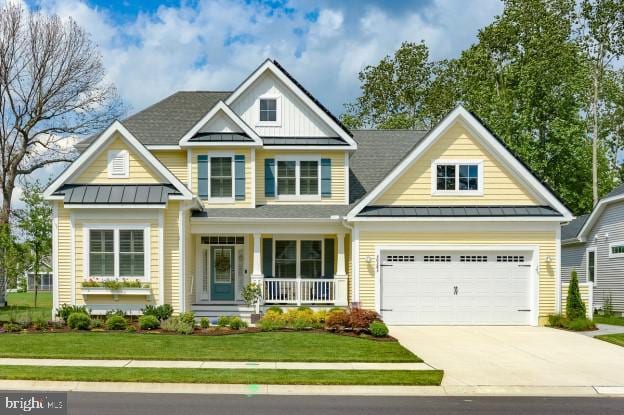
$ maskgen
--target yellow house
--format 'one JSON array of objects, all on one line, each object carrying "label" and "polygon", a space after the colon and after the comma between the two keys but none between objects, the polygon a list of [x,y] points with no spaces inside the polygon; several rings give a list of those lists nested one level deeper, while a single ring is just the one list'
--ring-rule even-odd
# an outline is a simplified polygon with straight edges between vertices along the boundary
[{"label": "yellow house", "polygon": [[349,130],[276,62],[268,59],[232,92],[179,92],[120,122],[115,122],[99,135],[80,146],[81,155],[44,192],[54,209],[53,238],[54,308],[64,304],[86,305],[95,315],[118,309],[137,315],[148,304],[171,304],[176,312],[191,310],[199,317],[234,314],[247,318],[254,310],[244,302],[240,291],[253,281],[263,289],[260,307],[279,306],[344,307],[351,305],[376,310],[390,324],[503,324],[536,325],[560,308],[560,224],[572,219],[571,213],[544,184],[471,114],[459,106],[430,131]]}]

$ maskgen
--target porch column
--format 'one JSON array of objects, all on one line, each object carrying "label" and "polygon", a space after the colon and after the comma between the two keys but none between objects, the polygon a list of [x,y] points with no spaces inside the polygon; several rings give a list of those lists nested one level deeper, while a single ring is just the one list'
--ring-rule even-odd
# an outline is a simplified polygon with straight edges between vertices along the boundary
[{"label": "porch column", "polygon": [[[256,284],[260,286],[262,291],[264,291],[264,286],[262,269],[261,252],[261,233],[253,233],[253,262],[252,267],[251,282]],[[256,305],[256,313],[259,313],[260,304],[264,301],[261,299]]]},{"label": "porch column", "polygon": [[337,233],[337,270],[335,276],[334,275],[336,289],[335,294],[335,306],[347,306],[348,302],[347,277],[345,265],[345,260],[344,243],[345,233]]}]

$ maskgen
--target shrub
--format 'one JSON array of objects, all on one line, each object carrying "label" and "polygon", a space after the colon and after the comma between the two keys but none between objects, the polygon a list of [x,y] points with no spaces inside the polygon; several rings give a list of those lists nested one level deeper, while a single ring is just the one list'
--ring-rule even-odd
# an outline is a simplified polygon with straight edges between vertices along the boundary
[{"label": "shrub", "polygon": [[379,319],[379,316],[376,312],[359,308],[353,308],[349,310],[349,324],[352,328],[357,329],[367,329],[374,321]]},{"label": "shrub", "polygon": [[22,327],[19,324],[10,322],[5,324],[4,324],[3,328],[8,332],[18,332],[22,331]]},{"label": "shrub", "polygon": [[66,322],[69,316],[73,313],[82,313],[87,315],[89,314],[86,306],[77,306],[73,305],[62,304],[57,311],[56,316]]},{"label": "shrub", "polygon": [[139,326],[141,330],[146,330],[157,329],[160,325],[160,323],[157,317],[152,315],[144,315],[139,317]]},{"label": "shrub", "polygon": [[249,325],[239,317],[235,316],[230,319],[229,326],[234,330],[240,330],[241,328],[245,328]]},{"label": "shrub", "polygon": [[310,307],[306,306],[300,306],[296,309],[299,311],[308,311],[312,312],[312,309]]},{"label": "shrub", "polygon": [[135,326],[130,325],[130,326],[127,327],[125,331],[129,333],[136,333],[137,330]]},{"label": "shrub", "polygon": [[32,324],[34,329],[39,330],[43,330],[47,328],[48,326],[48,321],[43,316],[39,316],[34,319]]},{"label": "shrub", "polygon": [[169,332],[176,332],[180,323],[177,317],[172,317],[168,319],[163,321],[162,321],[160,326],[162,331]]},{"label": "shrub", "polygon": [[125,318],[121,316],[117,315],[112,315],[106,319],[106,326],[108,330],[122,330],[126,329],[127,325],[127,322]]},{"label": "shrub", "polygon": [[190,311],[180,313],[179,320],[183,323],[189,324],[192,326],[196,325],[195,324],[195,317],[194,312]]},{"label": "shrub", "polygon": [[210,322],[208,318],[204,317],[203,316],[200,320],[200,326],[202,329],[206,329],[209,328],[210,324]]},{"label": "shrub", "polygon": [[247,305],[247,306],[251,307],[255,305],[261,297],[262,293],[260,285],[255,283],[252,283],[245,285],[241,291],[241,295]]},{"label": "shrub", "polygon": [[606,317],[610,317],[614,315],[613,301],[612,294],[610,293],[608,294],[607,294],[603,302],[603,308],[602,306],[603,315]]},{"label": "shrub", "polygon": [[257,326],[263,331],[272,331],[282,329],[286,327],[285,318],[284,320],[283,314],[275,311],[269,310],[263,316],[257,323]]},{"label": "shrub", "polygon": [[104,328],[104,322],[103,320],[98,318],[95,318],[91,320],[91,323],[90,328],[93,329],[100,329]]},{"label": "shrub", "polygon": [[193,325],[182,321],[179,321],[178,325],[177,326],[177,333],[185,335],[189,335],[193,333],[194,328]]},{"label": "shrub", "polygon": [[286,327],[292,328],[298,330],[305,330],[303,329],[322,327],[317,316],[311,309],[307,308],[302,309],[298,308],[296,309],[291,309],[283,315],[285,322]]},{"label": "shrub", "polygon": [[345,309],[342,307],[333,307],[329,309],[330,314],[332,312],[344,311]]},{"label": "shrub", "polygon": [[586,317],[586,310],[585,305],[582,300],[579,288],[577,274],[575,270],[571,271],[571,276],[566,303],[566,315],[569,320],[573,320]]},{"label": "shrub", "polygon": [[32,315],[30,311],[29,312],[21,314],[17,319],[17,323],[24,328],[27,328],[31,326],[32,322]]},{"label": "shrub", "polygon": [[565,328],[575,331],[583,331],[592,330],[596,328],[596,327],[592,320],[588,319],[584,317],[583,318],[579,318],[567,321]]},{"label": "shrub", "polygon": [[283,314],[283,309],[281,307],[277,306],[272,306],[267,309],[267,312],[274,312],[278,314]]},{"label": "shrub", "polygon": [[389,332],[388,328],[385,323],[384,323],[380,321],[375,321],[370,324],[368,328],[372,336],[377,337],[385,337],[387,336]]},{"label": "shrub", "polygon": [[164,321],[170,319],[173,313],[173,307],[169,304],[164,304],[157,306],[152,305],[148,305],[142,310],[144,315],[152,315],[156,317],[161,321]]},{"label": "shrub", "polygon": [[230,323],[230,317],[228,316],[220,316],[217,321],[217,325],[220,327],[225,327],[229,325]]},{"label": "shrub", "polygon": [[118,309],[113,309],[115,310],[110,310],[106,312],[106,318],[110,317],[114,315],[125,317],[125,311]]},{"label": "shrub", "polygon": [[349,326],[350,318],[346,311],[342,310],[330,312],[327,316],[325,320],[325,326],[329,328],[335,329],[342,328]]},{"label": "shrub", "polygon": [[83,330],[88,330],[91,324],[91,320],[88,315],[80,312],[76,312],[78,313],[73,313],[68,316],[67,324],[70,329]]},{"label": "shrub", "polygon": [[561,314],[550,314],[548,317],[548,326],[553,327],[565,327],[565,325],[567,321],[565,317]]}]

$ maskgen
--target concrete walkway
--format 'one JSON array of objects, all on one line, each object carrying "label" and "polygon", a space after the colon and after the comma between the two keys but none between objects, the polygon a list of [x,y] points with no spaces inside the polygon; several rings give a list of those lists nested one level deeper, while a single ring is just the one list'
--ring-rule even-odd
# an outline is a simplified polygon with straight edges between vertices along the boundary
[{"label": "concrete walkway", "polygon": [[316,370],[432,370],[433,368],[425,363],[372,363],[356,362],[350,363],[296,362],[243,362],[221,361],[171,361],[149,360],[96,360],[62,359],[33,359],[11,358],[0,358],[0,365],[23,366],[69,366],[142,368],[183,368],[206,369],[276,369],[303,370],[307,369]]},{"label": "concrete walkway", "polygon": [[600,335],[619,334],[624,332],[624,326],[615,325],[601,324],[597,324],[598,331],[596,330],[581,332],[579,333],[592,337]]}]

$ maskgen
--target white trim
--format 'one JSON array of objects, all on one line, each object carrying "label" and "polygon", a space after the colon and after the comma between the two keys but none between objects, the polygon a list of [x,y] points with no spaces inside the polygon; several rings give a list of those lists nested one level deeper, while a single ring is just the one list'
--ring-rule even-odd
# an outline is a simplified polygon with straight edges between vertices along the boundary
[{"label": "white trim", "polygon": [[349,153],[345,151],[344,154],[344,182],[345,204],[349,204],[350,189],[349,182],[349,165],[350,161],[349,157]]},{"label": "white trim", "polygon": [[[207,185],[208,189],[208,198],[204,199],[207,203],[214,204],[228,204],[235,203],[235,157],[234,153],[230,152],[210,152],[205,154],[208,158],[208,181]],[[214,158],[230,158],[231,172],[231,197],[211,197],[211,183],[212,159]]]},{"label": "white trim", "polygon": [[187,148],[187,180],[188,188],[192,190],[192,167],[193,157],[192,150],[191,148]]},{"label": "white trim", "polygon": [[476,139],[481,139],[494,153],[499,155],[506,165],[515,174],[517,178],[522,180],[548,203],[561,213],[564,217],[559,221],[563,222],[573,220],[573,215],[542,183],[538,181],[524,165],[518,160],[471,114],[463,106],[458,106],[445,117],[421,142],[416,148],[387,175],[383,181],[379,184],[348,213],[347,219],[352,220],[363,208],[371,203],[386,189],[390,186],[436,141],[457,121],[474,133]]},{"label": "white trim", "polygon": [[[282,123],[282,99],[281,95],[273,94],[266,94],[258,97],[254,104],[255,112],[255,123],[257,127],[281,127]],[[276,121],[260,121],[260,100],[276,100]]]},{"label": "white trim", "polygon": [[[82,272],[83,276],[83,281],[90,279],[103,280],[120,279],[124,278],[129,279],[135,279],[144,282],[151,282],[151,247],[150,224],[142,223],[116,224],[83,223],[83,268]],[[143,252],[144,256],[144,274],[142,277],[128,276],[121,276],[119,262],[120,253],[119,244],[119,230],[142,230],[143,234],[144,248]],[[114,276],[90,276],[90,230],[112,230],[114,233],[114,244],[113,248],[114,258]]]},{"label": "white trim", "polygon": [[180,203],[178,218],[178,229],[179,247],[178,247],[180,255],[179,256],[179,304],[180,312],[186,311],[185,278],[186,278],[185,271],[186,266],[185,261],[186,261],[185,254],[185,244],[186,240],[185,229],[185,211],[182,205]]},{"label": "white trim", "polygon": [[339,223],[332,224],[327,222],[307,223],[297,223],[295,224],[282,221],[266,223],[255,222],[253,221],[244,223],[226,222],[223,218],[219,221],[211,222],[206,223],[191,221],[190,232],[194,234],[240,234],[249,233],[272,234],[281,234],[285,235],[294,234],[300,235],[305,234],[319,235],[320,234],[332,234],[337,232],[344,231],[344,227]]},{"label": "white trim", "polygon": [[[476,228],[474,222],[464,221],[460,221],[446,222],[442,221],[416,222],[374,222],[358,222],[355,224],[360,231],[385,232],[432,232],[436,233],[449,232],[474,232]],[[493,232],[507,234],[511,232],[542,232],[546,231],[554,233],[559,224],[551,222],[541,222],[535,221],[533,222],[481,222],[478,226],[479,231]]]},{"label": "white trim", "polygon": [[149,150],[158,151],[166,151],[181,150],[181,147],[178,145],[168,145],[152,144],[148,144],[144,146]]},{"label": "white trim", "polygon": [[624,253],[614,253],[612,252],[612,248],[618,246],[624,246],[624,241],[616,241],[618,242],[613,242],[609,243],[609,258],[617,258],[624,257]]},{"label": "white trim", "polygon": [[59,187],[70,179],[84,167],[86,163],[99,154],[102,150],[107,142],[115,137],[115,133],[118,132],[131,148],[135,150],[140,156],[166,180],[174,186],[182,195],[186,199],[192,199],[193,195],[186,186],[161,163],[153,154],[130,133],[122,123],[118,121],[114,121],[72,164],[58,176],[59,177],[46,188],[43,194],[45,199],[52,199],[54,193]]},{"label": "white trim", "polygon": [[[597,263],[598,265],[597,256],[597,250],[595,246],[590,247],[586,248],[586,262],[585,267],[586,277],[585,279],[588,284],[597,285],[597,269],[598,271]],[[594,270],[593,281],[590,281],[589,277],[589,255],[590,251],[594,253]],[[610,246],[609,248],[609,253],[610,251]]]},{"label": "white trim", "polygon": [[[238,147],[249,146],[262,146],[262,141],[258,134],[243,121],[237,114],[232,111],[228,105],[222,101],[219,101],[216,105],[209,110],[204,117],[191,128],[179,141],[179,145],[184,147],[195,146],[201,147],[214,146],[222,147],[225,146],[234,146]],[[246,142],[224,143],[218,142],[214,143],[204,142],[191,142],[190,139],[211,119],[220,111],[223,111],[235,124],[254,141],[250,143]]]},{"label": "white trim", "polygon": [[[322,235],[294,235],[272,234],[272,275],[277,278],[275,271],[276,247],[276,241],[296,241],[296,276],[278,277],[281,278],[303,278],[301,275],[301,241],[320,241],[321,245],[321,277],[326,278],[324,274],[325,270],[325,254],[324,239]],[[305,277],[309,279],[314,277]]]},{"label": "white trim", "polygon": [[577,240],[581,242],[586,242],[588,234],[594,224],[598,219],[603,210],[607,207],[608,204],[624,200],[624,194],[619,194],[621,195],[617,195],[602,199],[597,204],[579,232],[577,237],[570,240]]},{"label": "white trim", "polygon": [[256,149],[252,148],[250,152],[250,158],[251,180],[251,207],[256,208]]},{"label": "white trim", "polygon": [[167,206],[167,204],[105,204],[78,204],[64,203],[63,207],[66,209],[165,209]]},{"label": "white trim", "polygon": [[378,265],[381,257],[381,252],[389,250],[395,251],[399,250],[414,251],[435,251],[439,250],[452,251],[520,251],[531,252],[532,256],[531,262],[530,297],[531,318],[530,325],[537,326],[539,321],[539,262],[540,256],[539,246],[535,245],[488,245],[472,244],[468,245],[456,244],[407,244],[403,245],[375,245],[375,252],[377,264],[375,267],[375,311],[381,313],[381,271]]},{"label": "white trim", "polygon": [[283,83],[319,117],[334,131],[350,145],[344,148],[354,150],[358,147],[356,141],[337,123],[328,115],[305,93],[268,58],[247,78],[229,95],[225,102],[229,106],[261,76],[268,70]]},{"label": "white trim", "polygon": [[54,202],[52,204],[52,262],[53,284],[53,303],[52,318],[56,320],[56,313],[60,306],[59,291],[59,284],[60,280],[59,276],[58,257],[58,222],[59,210],[58,203]]},{"label": "white trim", "polygon": [[[77,289],[76,282],[76,264],[75,256],[76,258],[75,239],[75,219],[73,214],[70,214],[70,261],[71,283],[71,288],[70,303],[75,306],[76,302],[76,293]],[[83,269],[85,268],[84,261],[83,262]],[[84,247],[84,240],[83,245]]]},{"label": "white trim", "polygon": [[161,211],[158,218],[159,250],[159,304],[161,305],[165,304],[165,298],[164,294],[165,290],[164,285],[165,278],[164,277],[165,262],[164,241],[164,211]]},{"label": "white trim", "polygon": [[[128,178],[130,169],[129,164],[129,152],[123,148],[119,150],[109,150],[107,157],[107,172],[108,178],[119,179]],[[123,163],[123,171],[120,173],[115,173],[113,166],[113,162],[119,157],[123,157],[122,161]]]},{"label": "white trim", "polygon": [[359,235],[360,231],[358,226],[356,224],[353,229],[352,236],[352,244],[351,257],[353,274],[352,281],[352,302],[359,303],[360,299],[360,256]]},{"label": "white trim", "polygon": [[[274,177],[275,195],[274,199],[281,201],[319,201],[322,199],[321,192],[321,155],[299,155],[293,156],[283,155],[279,155],[275,157],[275,172]],[[300,184],[301,180],[300,167],[301,161],[315,161],[317,164],[317,194],[311,195],[301,195],[300,190]],[[278,190],[279,162],[288,162],[293,160],[295,163],[295,194],[291,195],[280,195]]]},{"label": "white trim", "polygon": [[[483,160],[457,160],[436,159],[431,161],[431,195],[435,197],[442,196],[462,197],[467,196],[484,196],[484,191],[483,164]],[[477,165],[477,172],[478,186],[477,190],[459,190],[459,171],[461,165]],[[437,165],[455,165],[455,190],[437,190]]]},{"label": "white trim", "polygon": [[555,310],[557,313],[561,313],[561,290],[562,286],[561,269],[561,227],[557,226],[555,233],[556,239],[555,251],[556,269],[555,268],[556,285],[555,289],[556,293],[555,306]]}]

